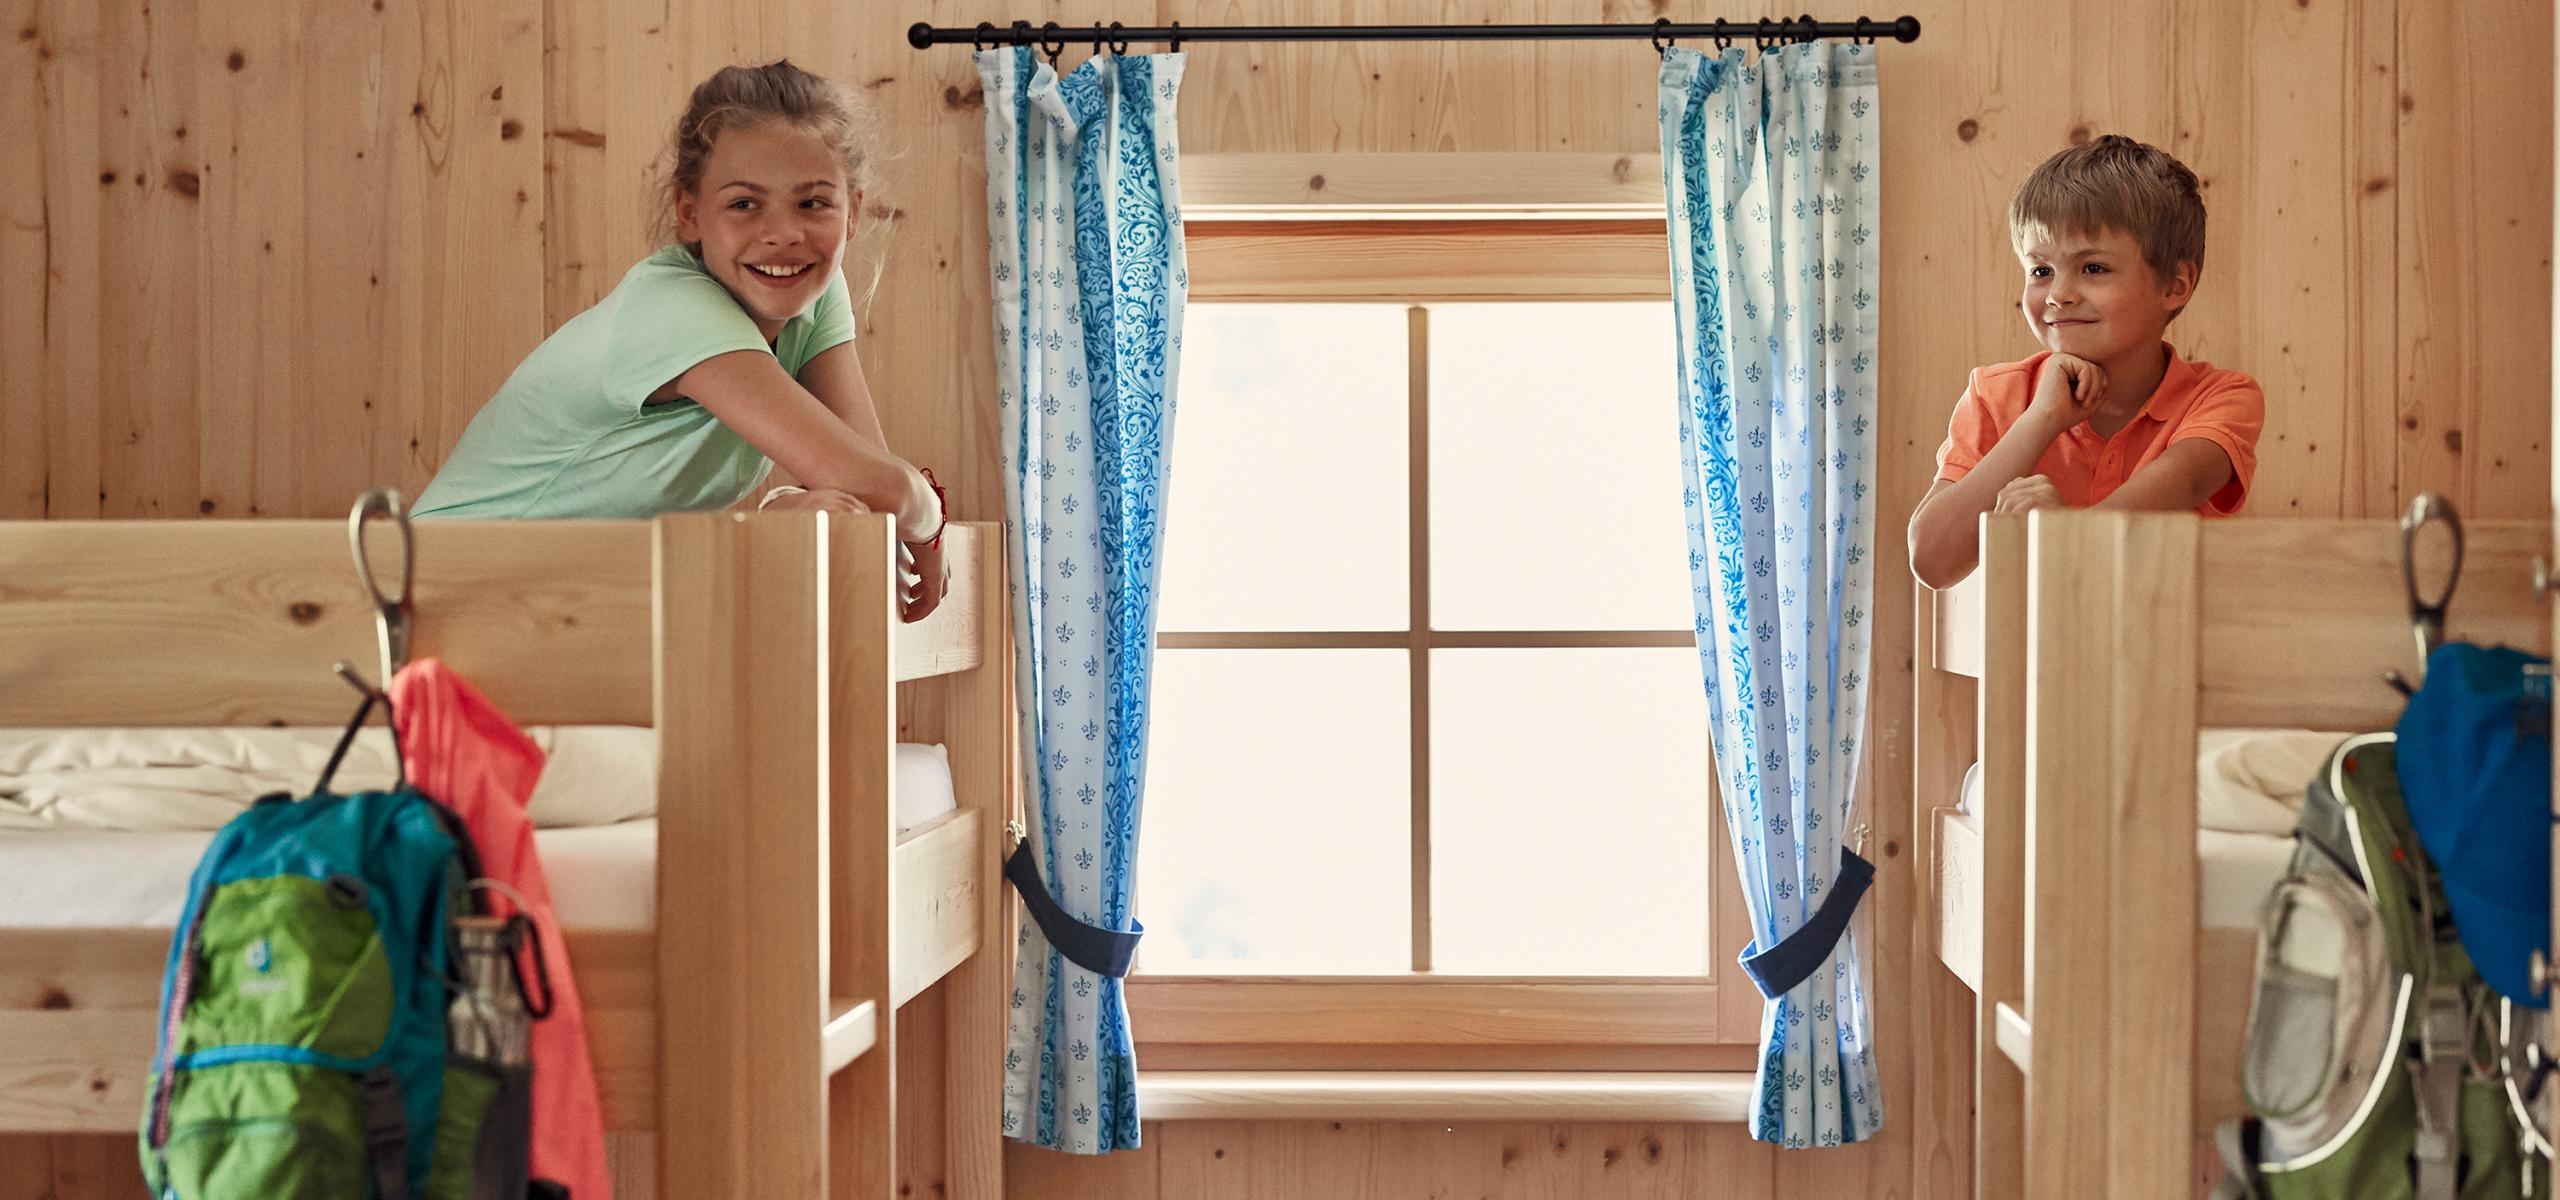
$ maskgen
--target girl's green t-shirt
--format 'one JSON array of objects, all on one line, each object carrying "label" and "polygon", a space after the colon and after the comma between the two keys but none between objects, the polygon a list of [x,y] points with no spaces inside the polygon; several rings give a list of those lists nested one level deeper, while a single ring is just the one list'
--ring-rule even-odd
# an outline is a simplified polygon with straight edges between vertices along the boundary
[{"label": "girl's green t-shirt", "polygon": [[649,405],[646,397],[699,362],[741,349],[771,353],[795,378],[808,361],[855,336],[847,286],[839,270],[810,311],[789,321],[769,346],[749,315],[684,245],[669,245],[634,266],[610,295],[563,325],[530,354],[474,417],[449,457],[413,506],[412,516],[442,518],[644,518],[664,512],[724,509],[751,493],[770,471],[771,461],[689,398]]}]

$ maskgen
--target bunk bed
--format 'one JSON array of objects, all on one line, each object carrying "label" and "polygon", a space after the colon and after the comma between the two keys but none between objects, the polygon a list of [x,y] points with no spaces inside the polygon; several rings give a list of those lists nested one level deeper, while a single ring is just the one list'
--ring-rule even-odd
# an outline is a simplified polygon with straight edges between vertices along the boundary
[{"label": "bunk bed", "polygon": [[[1012,712],[1001,526],[955,522],[948,531],[949,595],[929,619],[900,623],[895,535],[885,515],[721,513],[628,522],[419,523],[414,532],[414,653],[445,662],[522,725],[644,725],[655,729],[656,830],[617,838],[655,877],[638,913],[590,901],[583,922],[564,918],[609,1129],[657,1131],[657,1190],[669,1196],[894,1196],[902,1182],[900,1120],[938,1132],[940,1183],[955,1198],[1001,1194],[1000,1108],[1009,956],[997,843],[1008,817]],[[353,699],[331,661],[370,661],[376,604],[347,567],[349,526],[328,521],[0,522],[0,728],[77,731],[107,728],[342,724]],[[143,1107],[168,927],[21,921],[0,912],[0,1134],[133,1131]],[[906,829],[892,816],[900,734],[947,747],[952,807]],[[939,1071],[899,1070],[898,1016],[920,1001],[935,1007],[916,1024],[938,1038]],[[554,868],[553,893],[574,914],[584,878],[607,871]],[[89,860],[100,873],[122,869],[112,833]],[[921,1100],[898,1096],[902,1078],[936,1083]]]},{"label": "bunk bed", "polygon": [[[1975,1196],[2154,1197],[2193,1194],[2203,1136],[2243,1111],[2237,1066],[2254,970],[2255,909],[2208,919],[2203,895],[2272,886],[2263,853],[2230,861],[2198,827],[2198,742],[2207,730],[2303,729],[2345,735],[2391,728],[2403,701],[2384,676],[2416,666],[2402,527],[2390,520],[2201,520],[2189,514],[2041,513],[1984,517],[1979,569],[1955,589],[1918,591],[1914,801],[1921,840],[1923,903],[1938,959],[1975,994],[1975,1019],[1941,1028],[1920,1061],[1972,1064],[1975,1101]],[[2544,522],[2472,522],[2467,524],[2451,636],[2549,653],[2551,622],[2533,585],[2532,562],[2552,545]]]}]

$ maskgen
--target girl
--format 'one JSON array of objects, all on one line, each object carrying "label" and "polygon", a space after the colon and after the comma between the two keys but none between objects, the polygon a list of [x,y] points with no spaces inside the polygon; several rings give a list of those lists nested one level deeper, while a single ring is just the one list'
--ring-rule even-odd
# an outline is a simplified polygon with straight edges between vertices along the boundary
[{"label": "girl", "polygon": [[696,88],[675,132],[670,174],[661,193],[657,232],[666,245],[631,269],[614,291],[538,345],[476,416],[412,510],[421,518],[604,518],[723,508],[740,502],[778,462],[806,487],[772,489],[761,508],[893,513],[914,582],[902,596],[905,619],[920,620],[940,602],[942,502],[928,479],[889,449],[856,355],[853,313],[841,263],[872,161],[859,104],[826,80],[780,60],[762,67],[726,67]]}]

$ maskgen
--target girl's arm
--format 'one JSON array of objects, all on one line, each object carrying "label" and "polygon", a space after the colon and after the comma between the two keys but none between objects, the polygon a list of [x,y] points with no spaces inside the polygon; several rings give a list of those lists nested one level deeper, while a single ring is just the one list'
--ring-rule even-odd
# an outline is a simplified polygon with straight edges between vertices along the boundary
[{"label": "girl's arm", "polygon": [[2198,509],[2230,482],[2235,472],[2229,456],[2220,445],[2202,438],[2187,438],[2172,443],[2157,459],[2141,468],[2119,488],[2092,508],[2134,511],[2186,512]]},{"label": "girl's arm", "polygon": [[[675,391],[695,400],[738,435],[782,467],[804,486],[846,492],[876,511],[895,513],[899,538],[918,541],[933,537],[943,521],[938,502],[920,472],[889,451],[879,436],[876,415],[869,417],[870,435],[860,432],[786,371],[770,353],[749,350],[724,353],[695,364],[674,380]],[[833,356],[851,365],[850,346],[838,346],[811,362],[809,369]],[[867,388],[863,393],[865,410],[869,408]],[[858,367],[851,374],[858,386]]]},{"label": "girl's arm", "polygon": [[847,341],[824,351],[803,366],[798,379],[826,409],[858,434],[883,447],[888,443],[853,342]]}]

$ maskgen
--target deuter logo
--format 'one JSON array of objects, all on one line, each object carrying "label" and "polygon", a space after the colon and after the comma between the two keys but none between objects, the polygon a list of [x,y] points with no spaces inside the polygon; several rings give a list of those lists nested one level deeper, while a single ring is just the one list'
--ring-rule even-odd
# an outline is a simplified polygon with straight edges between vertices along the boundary
[{"label": "deuter logo", "polygon": [[261,937],[250,944],[244,951],[244,958],[247,964],[258,975],[241,980],[235,991],[243,995],[264,995],[285,992],[291,987],[291,981],[268,974],[272,967],[272,952],[268,939]]}]

